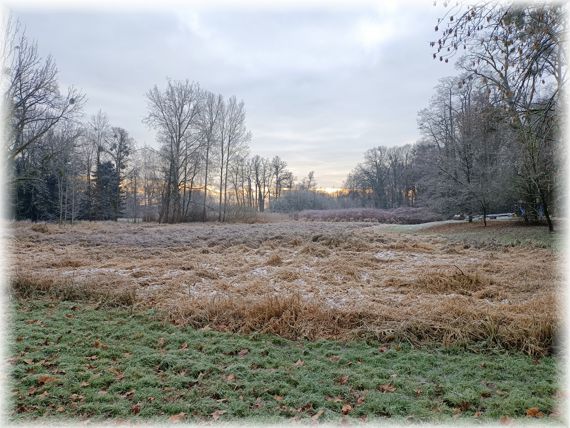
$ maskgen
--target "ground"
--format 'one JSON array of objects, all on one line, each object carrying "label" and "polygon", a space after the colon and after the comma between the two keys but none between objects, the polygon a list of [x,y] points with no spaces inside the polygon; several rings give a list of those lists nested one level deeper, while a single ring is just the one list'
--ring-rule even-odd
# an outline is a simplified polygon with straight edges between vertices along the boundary
[{"label": "ground", "polygon": [[[348,222],[281,221],[259,224],[191,224],[181,225],[86,223],[71,226],[14,224],[10,240],[16,332],[13,342],[15,416],[56,415],[90,417],[146,417],[164,415],[185,418],[278,417],[324,417],[409,417],[427,421],[455,415],[486,418],[556,415],[555,403],[557,307],[556,294],[560,284],[558,238],[541,227],[523,227],[513,222],[491,221],[486,229],[480,224],[443,222],[409,226]],[[121,355],[141,352],[149,356],[135,365],[141,374],[147,370],[150,392],[117,402],[141,378],[129,375]],[[173,388],[174,402],[198,399],[200,388],[188,395],[179,391],[178,383],[195,382],[207,390],[201,410],[190,411],[183,405],[169,405],[156,397],[165,388]],[[49,397],[64,397],[75,405],[58,410],[54,403],[43,406],[39,397],[48,390]],[[90,377],[98,375],[108,380],[83,392],[77,383],[94,384]],[[196,349],[201,344],[224,347],[222,354]],[[314,370],[322,372],[305,385],[301,380]],[[51,357],[66,355],[66,362],[49,363]],[[104,333],[116,329],[124,334],[123,339]],[[140,337],[131,333],[134,316]],[[234,392],[209,394],[227,386]],[[269,385],[262,391],[252,387],[256,383]],[[487,364],[494,368],[489,372],[479,370]],[[334,381],[345,375],[352,381]],[[531,385],[540,385],[528,396]],[[92,347],[99,341],[107,348]]]}]

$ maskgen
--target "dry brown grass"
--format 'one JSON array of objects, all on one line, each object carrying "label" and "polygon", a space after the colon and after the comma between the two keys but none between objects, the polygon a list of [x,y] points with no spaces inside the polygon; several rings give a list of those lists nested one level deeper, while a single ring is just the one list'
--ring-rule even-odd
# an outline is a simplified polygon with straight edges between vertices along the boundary
[{"label": "dry brown grass", "polygon": [[58,298],[92,300],[104,305],[139,305],[159,308],[173,322],[236,332],[265,332],[292,338],[348,338],[358,336],[374,337],[383,340],[407,340],[412,342],[469,345],[483,343],[535,354],[549,352],[554,340],[558,318],[555,295],[562,280],[556,268],[557,254],[549,249],[519,246],[496,251],[491,248],[464,248],[440,236],[388,233],[380,226],[361,223],[328,223],[294,221],[251,225],[188,224],[179,225],[92,223],[68,227],[49,225],[50,233],[37,233],[30,224],[16,223],[11,240],[13,291],[23,297],[45,294]]}]

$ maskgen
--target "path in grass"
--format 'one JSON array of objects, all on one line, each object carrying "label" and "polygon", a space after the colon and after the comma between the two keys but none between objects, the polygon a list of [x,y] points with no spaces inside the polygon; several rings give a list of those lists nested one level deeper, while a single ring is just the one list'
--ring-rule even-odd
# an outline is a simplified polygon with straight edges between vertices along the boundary
[{"label": "path in grass", "polygon": [[269,336],[247,337],[211,331],[185,329],[154,319],[153,312],[133,313],[125,309],[94,309],[93,305],[42,300],[32,301],[16,300],[10,348],[12,407],[11,417],[15,420],[43,417],[95,419],[104,418],[155,418],[163,421],[250,418],[265,421],[299,418],[338,421],[342,418],[368,418],[383,417],[412,420],[440,420],[452,417],[478,418],[525,417],[527,412],[546,417],[554,412],[557,371],[555,358],[547,357],[537,360],[521,354],[478,354],[460,350],[414,349],[408,346],[391,344],[289,341]]}]

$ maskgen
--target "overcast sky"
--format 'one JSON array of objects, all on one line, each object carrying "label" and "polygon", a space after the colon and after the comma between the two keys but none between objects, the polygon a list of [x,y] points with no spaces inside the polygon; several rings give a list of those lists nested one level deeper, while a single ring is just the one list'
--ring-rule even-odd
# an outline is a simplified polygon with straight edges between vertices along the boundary
[{"label": "overcast sky", "polygon": [[314,169],[319,187],[340,187],[347,174],[361,159],[366,150],[378,145],[393,146],[418,141],[417,112],[427,105],[439,78],[456,73],[452,65],[432,61],[429,43],[434,37],[434,26],[443,9],[430,3],[382,2],[348,3],[329,8],[322,4],[285,6],[262,8],[246,4],[221,6],[169,7],[149,9],[128,8],[96,10],[56,8],[46,9],[13,7],[14,14],[26,27],[30,37],[37,39],[41,55],[52,54],[58,66],[61,85],[75,85],[86,93],[88,100],[85,111],[88,116],[102,109],[112,124],[126,128],[140,145],[155,145],[155,133],[142,123],[146,110],[145,92],[155,84],[163,87],[167,78],[196,80],[202,87],[227,97],[235,95],[246,103],[248,129],[252,131],[251,153],[269,157],[281,155],[299,180]]}]

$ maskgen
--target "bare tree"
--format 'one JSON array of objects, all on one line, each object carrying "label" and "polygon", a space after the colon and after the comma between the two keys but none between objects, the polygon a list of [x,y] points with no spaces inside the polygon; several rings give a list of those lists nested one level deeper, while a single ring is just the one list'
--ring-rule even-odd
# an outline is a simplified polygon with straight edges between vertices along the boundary
[{"label": "bare tree", "polygon": [[148,104],[149,112],[143,121],[157,130],[164,147],[164,152],[167,159],[166,184],[163,196],[163,202],[159,220],[166,222],[177,222],[182,220],[182,204],[180,192],[180,186],[182,182],[183,172],[187,158],[196,147],[198,142],[192,136],[193,127],[197,126],[202,94],[197,83],[187,81],[174,81],[168,80],[166,89],[162,91],[156,86],[146,93]]},{"label": "bare tree", "polygon": [[78,115],[84,103],[85,96],[72,87],[68,88],[66,95],[61,94],[57,80],[57,69],[54,60],[49,56],[44,60],[40,57],[36,43],[29,40],[18,22],[11,21],[8,26],[4,50],[7,67],[6,71],[9,77],[8,86],[5,96],[9,114],[9,135],[7,141],[8,158],[12,161],[27,148],[36,143],[61,121],[67,119],[72,119]]}]

